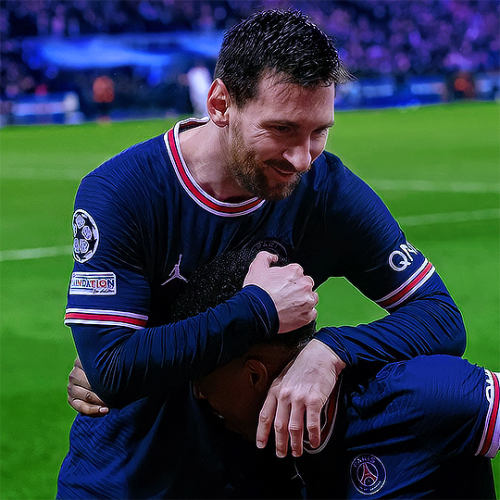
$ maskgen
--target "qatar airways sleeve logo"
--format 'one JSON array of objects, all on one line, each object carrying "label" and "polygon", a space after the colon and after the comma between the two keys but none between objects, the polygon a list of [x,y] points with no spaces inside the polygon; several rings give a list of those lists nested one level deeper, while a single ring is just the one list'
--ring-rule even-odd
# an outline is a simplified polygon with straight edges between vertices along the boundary
[{"label": "qatar airways sleeve logo", "polygon": [[399,249],[392,252],[389,257],[388,262],[390,266],[394,271],[399,272],[403,271],[407,268],[413,263],[414,257],[418,252],[410,243],[406,242],[407,243],[399,245]]}]

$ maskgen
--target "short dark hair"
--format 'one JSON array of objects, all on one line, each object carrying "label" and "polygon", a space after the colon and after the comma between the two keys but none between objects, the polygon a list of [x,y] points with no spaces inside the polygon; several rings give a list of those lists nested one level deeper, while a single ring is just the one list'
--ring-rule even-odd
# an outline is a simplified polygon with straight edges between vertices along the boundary
[{"label": "short dark hair", "polygon": [[[211,261],[197,269],[191,276],[183,292],[176,300],[173,305],[173,319],[177,321],[194,316],[216,306],[229,299],[236,293],[242,289],[243,283],[251,263],[260,251],[267,251],[278,256],[278,260],[274,265],[283,266],[289,263],[285,248],[275,241],[264,241],[256,244],[224,252]],[[313,322],[292,332],[278,335],[264,343],[277,344],[288,350],[296,352],[306,345],[312,338],[315,331],[315,323]]]},{"label": "short dark hair", "polygon": [[266,75],[279,76],[283,82],[297,84],[307,88],[343,83],[352,78],[349,72],[345,69],[331,38],[314,24],[308,17],[297,10],[268,10],[256,13],[230,29],[225,34],[215,71],[215,77],[222,80],[238,107],[242,107],[246,102],[256,96],[258,85],[262,77]]}]

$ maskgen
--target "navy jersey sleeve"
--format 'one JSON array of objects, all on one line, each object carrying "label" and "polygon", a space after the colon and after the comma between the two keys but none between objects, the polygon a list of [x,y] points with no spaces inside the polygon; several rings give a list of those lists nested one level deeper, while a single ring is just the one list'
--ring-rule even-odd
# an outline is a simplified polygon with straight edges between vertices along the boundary
[{"label": "navy jersey sleeve", "polygon": [[77,349],[88,378],[93,388],[108,405],[119,406],[140,398],[147,394],[162,394],[175,385],[207,374],[218,366],[227,362],[233,357],[242,355],[256,339],[262,339],[273,330],[274,316],[267,313],[274,307],[268,294],[256,286],[249,286],[224,303],[197,316],[175,323],[156,327],[134,328],[106,327],[89,324],[73,324],[72,329]]},{"label": "navy jersey sleeve", "polygon": [[226,303],[188,320],[162,326],[151,322],[152,282],[169,247],[158,243],[168,239],[164,230],[167,218],[161,219],[166,208],[155,200],[164,200],[165,183],[152,181],[161,165],[161,155],[155,152],[159,143],[150,142],[109,161],[84,179],[77,193],[73,221],[75,263],[69,288],[65,323],[71,327],[78,353],[93,388],[108,404],[117,406],[207,373],[233,357],[243,354],[250,344],[278,332],[278,317],[273,301],[266,292],[255,286],[246,287]]},{"label": "navy jersey sleeve", "polygon": [[[342,498],[366,498],[367,494],[374,498],[495,498],[491,465],[485,457],[492,458],[497,454],[500,445],[498,415],[499,410],[498,375],[455,356],[433,355],[386,365],[375,377],[356,386],[345,394],[345,417],[347,430],[343,438],[347,448],[348,478],[348,493]],[[332,442],[327,449],[338,453]],[[373,474],[370,480],[366,473]]]},{"label": "navy jersey sleeve", "polygon": [[[367,444],[388,442],[380,449],[390,449],[389,442],[397,443],[390,429],[408,428],[406,432],[420,439],[420,444],[412,445],[413,453],[417,456],[419,445],[443,462],[454,457],[479,455],[494,459],[500,446],[498,414],[499,410],[499,383],[497,374],[455,356],[438,355],[434,356],[420,356],[411,360],[386,365],[364,389],[351,395],[353,408],[362,417],[353,424],[352,437],[359,433],[353,441],[362,440]],[[354,413],[350,413],[351,421],[355,421]],[[402,444],[399,452],[405,448]],[[403,434],[398,438],[403,439]]]},{"label": "navy jersey sleeve", "polygon": [[406,238],[403,232],[385,205],[375,192],[360,179],[342,165],[337,158],[336,175],[331,177],[326,196],[326,205],[325,225],[330,236],[331,254],[335,256],[331,275],[344,276],[365,295],[387,311],[390,315],[371,323],[354,327],[344,326],[323,328],[317,334],[317,338],[332,348],[350,367],[367,361],[376,363],[372,366],[426,354],[440,353],[462,355],[465,348],[465,331],[461,314],[431,262],[414,246]]}]

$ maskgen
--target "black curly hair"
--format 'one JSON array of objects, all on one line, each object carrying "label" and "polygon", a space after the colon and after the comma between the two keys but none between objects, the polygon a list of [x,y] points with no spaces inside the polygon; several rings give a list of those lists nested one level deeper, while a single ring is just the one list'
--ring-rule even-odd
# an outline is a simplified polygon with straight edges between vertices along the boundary
[{"label": "black curly hair", "polygon": [[[278,260],[272,265],[283,266],[289,263],[285,248],[273,241],[264,241],[257,244],[230,251],[223,253],[207,264],[202,266],[192,274],[183,292],[173,304],[173,320],[178,321],[196,315],[216,306],[229,299],[242,288],[244,280],[250,265],[260,251],[267,251],[278,256]],[[313,322],[295,331],[275,336],[267,342],[278,343],[288,349],[298,349],[303,347],[312,337],[315,331],[315,323]]]}]

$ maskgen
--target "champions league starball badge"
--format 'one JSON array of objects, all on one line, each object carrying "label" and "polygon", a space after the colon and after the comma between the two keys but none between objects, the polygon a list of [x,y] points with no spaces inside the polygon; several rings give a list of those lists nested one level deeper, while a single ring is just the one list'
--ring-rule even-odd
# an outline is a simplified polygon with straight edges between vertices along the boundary
[{"label": "champions league starball badge", "polygon": [[386,470],[380,459],[375,456],[370,454],[357,456],[351,463],[350,468],[350,475],[351,481],[357,491],[365,495],[371,495],[377,493],[384,486],[386,479]]},{"label": "champions league starball badge", "polygon": [[73,254],[74,260],[80,263],[87,262],[94,254],[97,249],[99,241],[99,232],[95,222],[88,212],[79,208],[74,214],[72,223],[74,236],[73,249]]}]

